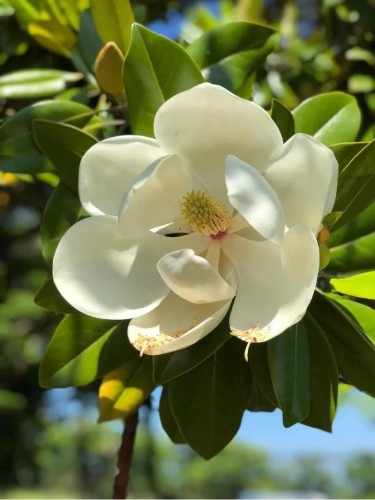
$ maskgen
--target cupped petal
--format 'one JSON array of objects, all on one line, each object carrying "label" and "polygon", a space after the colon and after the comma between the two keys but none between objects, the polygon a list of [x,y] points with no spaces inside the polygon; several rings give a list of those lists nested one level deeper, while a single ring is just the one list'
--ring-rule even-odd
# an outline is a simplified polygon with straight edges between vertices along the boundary
[{"label": "cupped petal", "polygon": [[160,259],[156,267],[164,281],[173,292],[182,298],[190,302],[197,304],[202,304],[231,299],[236,293],[233,289],[209,263],[206,259],[195,254],[193,250],[189,249],[184,249],[167,254]]},{"label": "cupped petal", "polygon": [[155,140],[139,136],[120,136],[101,141],[90,148],[82,158],[79,171],[79,194],[82,205],[90,215],[118,215],[120,201],[123,195],[130,187],[139,174],[150,164],[158,158],[165,155]]},{"label": "cupped petal", "polygon": [[285,145],[281,157],[262,174],[277,194],[284,208],[285,218],[287,226],[291,227],[297,224],[304,224],[310,227],[316,233],[320,230],[323,217],[332,210],[337,190],[338,165],[333,153],[330,149],[308,135],[302,134],[295,134]]},{"label": "cupped petal", "polygon": [[278,335],[300,320],[305,313],[313,295],[319,270],[319,253],[318,246],[314,233],[307,226],[299,225],[286,232],[283,245],[279,245],[269,242],[254,242],[236,235],[231,235],[223,240],[223,249],[236,267],[238,279],[238,288],[230,319],[232,333],[242,339],[251,342],[259,342],[268,340]]},{"label": "cupped petal", "polygon": [[192,177],[184,171],[180,158],[174,154],[157,160],[146,169],[135,181],[121,203],[119,215],[119,224],[122,231],[133,234],[145,229],[150,230],[154,228],[165,227],[165,233],[179,233],[190,232],[190,227],[182,220],[181,207],[183,196],[192,188]]},{"label": "cupped petal", "polygon": [[78,310],[88,315],[105,319],[121,319],[135,317],[146,313],[156,307],[168,293],[169,289],[160,276],[156,267],[158,260],[165,254],[176,249],[190,247],[199,252],[204,250],[206,244],[196,235],[191,235],[180,238],[170,238],[147,232],[133,239],[118,231],[117,217],[111,216],[95,216],[83,220],[71,227],[63,236],[56,251],[53,263],[53,278],[58,289],[64,298]]},{"label": "cupped petal", "polygon": [[193,345],[212,331],[224,318],[231,304],[231,300],[207,304],[195,304],[186,301],[171,292],[157,308],[147,314],[131,320],[128,329],[128,336],[131,343],[143,354],[155,355],[173,352]]},{"label": "cupped petal", "polygon": [[265,238],[271,241],[280,243],[283,239],[285,230],[285,225],[283,208],[276,194],[261,174],[255,169],[246,163],[231,155],[226,159],[226,181],[228,192],[228,197],[231,204],[258,233]]},{"label": "cupped petal", "polygon": [[279,130],[266,111],[254,103],[236,96],[220,86],[204,83],[184,92],[177,94],[162,105],[155,116],[154,129],[155,135],[161,147],[168,153],[178,154],[184,161],[185,166],[197,176],[219,203],[224,203],[226,193],[224,178],[225,158],[231,154],[250,164],[261,172],[281,154],[283,141]]}]

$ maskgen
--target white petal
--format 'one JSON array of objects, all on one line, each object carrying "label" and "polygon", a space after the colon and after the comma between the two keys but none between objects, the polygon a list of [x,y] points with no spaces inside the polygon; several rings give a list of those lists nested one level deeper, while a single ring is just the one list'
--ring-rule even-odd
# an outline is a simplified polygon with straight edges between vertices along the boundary
[{"label": "white petal", "polygon": [[161,276],[170,289],[182,298],[186,300],[197,304],[201,304],[231,299],[235,293],[233,289],[205,259],[195,254],[193,250],[189,249],[185,249],[173,252],[162,257],[159,261],[157,267]]},{"label": "white petal", "polygon": [[297,224],[304,224],[312,228],[315,233],[319,231],[323,217],[332,210],[335,198],[337,186],[338,168],[337,162],[331,150],[310,136],[303,134],[296,134],[285,144],[283,153],[280,158],[269,168],[263,174],[278,196],[284,208],[285,217],[287,226],[291,227]]},{"label": "white petal", "polygon": [[157,112],[154,124],[155,135],[160,145],[166,152],[180,155],[185,160],[185,166],[193,171],[217,202],[223,203],[225,198],[225,185],[224,178],[225,158],[231,154],[250,164],[261,172],[281,154],[283,141],[279,130],[266,111],[254,103],[238,97],[219,86],[204,83],[184,92],[178,94],[164,103]]},{"label": "white petal", "polygon": [[128,329],[128,335],[130,342],[142,352],[142,347],[145,354],[155,355],[168,353],[188,347],[196,343],[212,331],[224,318],[231,304],[231,300],[214,303],[197,305],[186,301],[171,292],[157,308],[145,315],[134,319],[130,322]]},{"label": "white petal", "polygon": [[317,242],[314,234],[308,227],[300,225],[294,227],[286,233],[283,245],[279,245],[268,242],[256,242],[250,241],[236,235],[231,235],[223,239],[223,249],[233,262],[237,270],[239,284],[230,319],[231,328],[235,331],[244,332],[249,332],[249,340],[253,339],[251,332],[255,332],[254,337],[259,341],[266,341],[281,333],[301,319],[305,313],[315,289],[319,266],[319,252]]},{"label": "white petal", "polygon": [[134,233],[145,229],[149,230],[161,226],[167,226],[166,232],[181,233],[190,231],[190,227],[185,224],[181,215],[181,205],[184,195],[191,189],[192,181],[190,176],[184,172],[179,157],[174,155],[162,158],[149,166],[135,182],[121,203],[119,219],[119,223],[123,231],[129,233]]},{"label": "white petal", "polygon": [[82,205],[89,214],[96,215],[118,215],[120,201],[123,195],[129,188],[140,173],[151,163],[164,154],[155,140],[138,136],[119,136],[99,142],[89,149],[82,158],[79,171],[79,192]]},{"label": "white petal", "polygon": [[83,220],[71,227],[60,241],[53,262],[53,275],[55,283],[63,297],[78,310],[88,315],[106,319],[118,319],[129,318],[144,314],[156,307],[169,291],[156,269],[156,264],[162,255],[179,248],[190,247],[202,252],[205,247],[196,235],[179,238],[169,238],[147,232],[135,238],[129,238],[118,231],[117,218],[112,216],[95,216]]},{"label": "white petal", "polygon": [[226,163],[226,181],[228,192],[228,197],[231,204],[260,235],[269,240],[275,242],[281,242],[284,236],[285,226],[283,208],[276,194],[259,172],[246,163],[233,156],[228,156]]}]

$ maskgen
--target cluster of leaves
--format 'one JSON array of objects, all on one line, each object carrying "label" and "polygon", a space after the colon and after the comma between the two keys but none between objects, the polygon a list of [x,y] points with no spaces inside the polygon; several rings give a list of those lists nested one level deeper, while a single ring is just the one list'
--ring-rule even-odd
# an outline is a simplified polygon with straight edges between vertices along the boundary
[{"label": "cluster of leaves", "polygon": [[[76,312],[58,293],[50,277],[38,292],[34,301],[42,307],[65,315],[54,333],[40,367],[40,382],[43,387],[81,386],[103,377],[99,393],[101,421],[126,417],[136,410],[159,384],[163,386],[159,414],[164,428],[174,443],[186,443],[207,460],[219,452],[237,433],[244,411],[270,411],[281,408],[285,427],[300,423],[329,431],[335,414],[339,380],[352,385],[375,397],[375,310],[362,300],[374,300],[374,225],[375,141],[355,142],[360,128],[361,116],[356,100],[344,92],[330,92],[308,99],[291,111],[275,98],[272,102],[271,115],[286,140],[296,132],[308,133],[330,147],[337,157],[340,166],[339,187],[334,212],[323,221],[332,233],[330,241],[331,261],[324,273],[305,318],[283,334],[267,343],[251,346],[248,364],[244,358],[244,343],[230,336],[227,320],[196,345],[175,353],[152,357],[140,357],[127,340],[127,323],[94,319]],[[279,37],[272,28],[245,22],[234,22],[215,27],[185,47],[134,23],[129,3],[122,0],[90,0],[90,10],[82,11],[78,35],[69,50],[72,60],[85,76],[85,92],[101,92],[93,77],[94,59],[103,43],[114,41],[120,55],[110,68],[114,81],[121,80],[123,93],[119,97],[118,88],[107,99],[126,104],[120,125],[129,118],[132,132],[152,137],[154,114],[166,99],[205,80],[222,85],[238,95],[249,99],[257,71],[275,47]],[[71,100],[63,98],[31,104],[4,121],[0,129],[0,169],[18,174],[51,175],[59,182],[46,205],[41,230],[43,256],[49,270],[57,243],[67,228],[84,215],[77,195],[77,177],[81,157],[98,139],[116,132],[108,126],[108,113],[101,97],[85,104]],[[350,279],[340,276],[354,271],[358,274]],[[124,64],[118,65],[119,57],[124,59]],[[89,52],[89,60],[82,57]]]}]

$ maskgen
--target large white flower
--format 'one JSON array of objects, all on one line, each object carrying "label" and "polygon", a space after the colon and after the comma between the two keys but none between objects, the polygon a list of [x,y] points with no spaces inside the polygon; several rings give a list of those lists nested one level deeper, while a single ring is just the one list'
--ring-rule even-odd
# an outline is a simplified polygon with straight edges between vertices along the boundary
[{"label": "large white flower", "polygon": [[82,205],[91,216],[75,224],[61,239],[54,258],[53,275],[58,290],[76,309],[91,316],[109,319],[132,318],[127,332],[133,345],[146,354],[161,354],[189,346],[208,334],[222,321],[234,298],[230,319],[231,333],[248,342],[265,341],[279,334],[302,318],[314,293],[319,265],[319,253],[316,239],[323,217],[332,210],[337,184],[337,162],[329,149],[309,136],[298,133],[284,144],[278,129],[267,113],[254,103],[244,100],[217,86],[203,84],[175,96],[163,104],[155,118],[154,129],[156,140],[137,136],[116,137],[96,144],[83,157],[80,168],[79,192]]}]

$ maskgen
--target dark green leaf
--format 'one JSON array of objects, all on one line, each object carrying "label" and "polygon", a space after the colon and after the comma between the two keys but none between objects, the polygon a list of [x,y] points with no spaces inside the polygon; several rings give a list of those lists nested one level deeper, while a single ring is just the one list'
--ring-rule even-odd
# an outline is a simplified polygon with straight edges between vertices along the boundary
[{"label": "dark green leaf", "polygon": [[335,211],[343,211],[342,215],[338,220],[332,229],[338,229],[364,210],[374,201],[375,183],[375,139],[363,148],[347,165],[340,174],[338,184],[338,190],[334,208]]},{"label": "dark green leaf", "polygon": [[202,82],[203,78],[198,68],[185,50],[178,44],[135,23],[132,28],[132,42],[124,66],[124,82],[128,100],[130,119],[133,133],[152,137],[154,117],[160,106],[169,98]]},{"label": "dark green leaf", "polygon": [[92,13],[88,10],[81,13],[78,37],[78,43],[79,51],[88,67],[93,70],[95,63],[96,58],[103,45],[103,44],[97,32],[95,25],[93,21]]},{"label": "dark green leaf", "polygon": [[246,408],[250,391],[250,384],[249,369],[244,357],[244,343],[232,337],[223,347],[193,370],[169,382],[168,387],[170,407],[183,437],[190,446],[203,457],[207,459],[211,458],[227,445],[235,435],[240,425],[243,413]]},{"label": "dark green leaf", "polygon": [[354,141],[358,133],[361,121],[361,114],[359,108],[355,99],[351,96],[342,92],[331,92],[310,98],[300,104],[293,112],[295,122],[296,132],[300,132],[309,134],[313,136],[324,144],[329,145],[344,142]]},{"label": "dark green leaf", "polygon": [[134,357],[135,350],[130,344],[127,338],[127,322],[116,324],[115,322],[88,317],[81,314],[72,314],[65,317],[58,326],[48,347],[40,366],[40,385],[44,387],[53,388],[85,385],[115,369]]},{"label": "dark green leaf", "polygon": [[162,394],[160,399],[159,410],[160,417],[163,428],[173,443],[178,444],[182,444],[186,442],[183,437],[176,421],[172,413],[170,406],[168,394],[168,385],[165,385],[163,388]]},{"label": "dark green leaf", "polygon": [[34,299],[35,303],[41,307],[55,312],[62,313],[70,313],[77,312],[60,294],[57,289],[51,276],[47,280],[37,292]]},{"label": "dark green leaf", "polygon": [[35,120],[33,124],[33,130],[34,138],[39,147],[42,151],[50,160],[66,184],[71,188],[77,190],[78,186],[78,175],[79,165],[82,157],[87,150],[97,142],[94,137],[71,125],[44,120]]},{"label": "dark green leaf", "polygon": [[345,225],[341,227],[338,231],[334,232],[327,242],[330,248],[331,258],[330,263],[327,269],[328,272],[345,273],[362,270],[363,271],[375,268],[375,202]]},{"label": "dark green leaf", "polygon": [[285,427],[289,427],[299,422],[308,416],[310,409],[310,360],[308,334],[304,324],[302,321],[291,327],[283,333],[268,342],[268,358],[271,376],[276,395],[283,413],[283,422]]},{"label": "dark green leaf", "polygon": [[310,353],[310,383],[311,405],[309,416],[300,423],[330,432],[332,427],[332,423],[335,415],[337,402],[338,384],[339,375],[334,354],[325,334],[313,317],[308,313],[303,320],[308,330]]},{"label": "dark green leaf", "polygon": [[281,102],[276,99],[273,99],[272,102],[271,116],[274,121],[278,127],[285,143],[291,136],[295,135],[295,128],[294,119],[292,114]]},{"label": "dark green leaf", "polygon": [[352,160],[368,143],[362,142],[345,143],[337,144],[330,146],[330,148],[333,152],[338,162],[339,166],[339,172],[341,173],[344,169]]},{"label": "dark green leaf", "polygon": [[81,205],[77,195],[71,189],[61,182],[52,193],[45,208],[41,229],[42,247],[43,257],[50,266],[58,243],[63,235],[71,225],[77,221],[78,215],[81,209]]},{"label": "dark green leaf", "polygon": [[275,407],[279,407],[271,377],[268,359],[268,347],[267,343],[252,343],[249,350],[249,365],[252,373],[253,381],[268,401]]},{"label": "dark green leaf", "polygon": [[255,383],[253,380],[251,387],[251,391],[247,405],[247,409],[252,412],[271,412],[275,410],[278,406],[271,402],[263,393]]},{"label": "dark green leaf", "polygon": [[208,358],[227,342],[230,338],[228,321],[229,313],[224,320],[211,332],[199,342],[188,348],[168,354],[155,356],[153,357],[154,365],[154,381],[158,384],[163,384],[193,369]]},{"label": "dark green leaf", "polygon": [[198,66],[200,68],[206,68],[213,65],[226,58],[237,53],[254,49],[258,49],[266,43],[270,36],[276,32],[273,29],[260,25],[243,22],[232,22],[213,28],[206,32],[195,41],[188,46],[187,50]]},{"label": "dark green leaf", "polygon": [[26,155],[16,156],[12,153],[8,155],[2,154],[0,152],[0,169],[4,172],[8,172],[20,174],[34,174],[51,171],[53,168],[49,161],[44,156],[38,155]]},{"label": "dark green leaf", "polygon": [[322,294],[317,292],[314,296],[309,308],[310,312],[328,337],[335,356],[340,374],[351,384],[375,397],[375,346],[356,323],[337,305],[327,297]]}]

